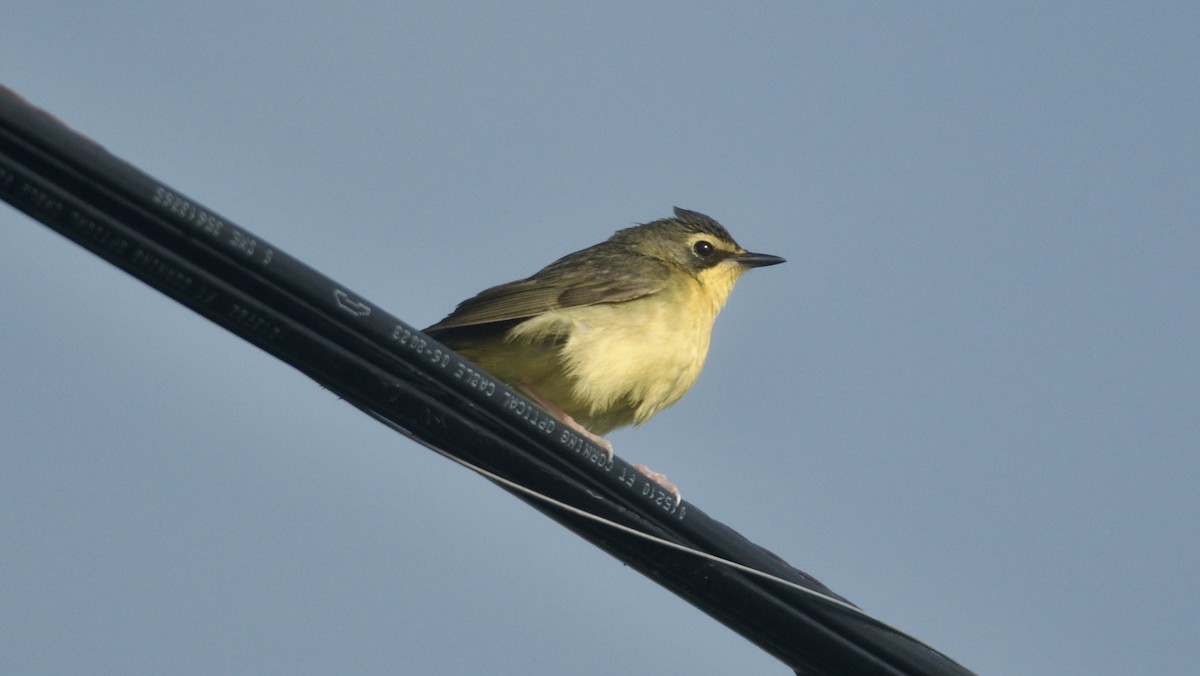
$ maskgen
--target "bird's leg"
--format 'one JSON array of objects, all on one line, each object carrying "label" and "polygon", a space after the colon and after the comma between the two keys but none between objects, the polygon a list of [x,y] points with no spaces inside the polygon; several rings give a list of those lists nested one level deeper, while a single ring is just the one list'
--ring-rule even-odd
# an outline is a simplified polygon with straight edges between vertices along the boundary
[{"label": "bird's leg", "polygon": [[[607,455],[607,461],[611,464],[614,453],[612,444],[605,439],[593,433],[556,405],[545,397],[535,388],[525,383],[520,383],[519,387],[526,395],[555,416],[559,418],[575,431],[594,443],[604,450]],[[666,475],[652,470],[645,465],[637,464],[632,466],[649,479],[670,493],[674,498],[676,507],[681,503],[681,492],[674,484],[668,481]]]},{"label": "bird's leg", "polygon": [[559,418],[575,431],[601,448],[607,454],[607,463],[611,464],[614,454],[613,446],[610,442],[588,430],[571,416],[540,394],[537,389],[525,383],[520,383],[519,387],[526,395],[555,416]]},{"label": "bird's leg", "polygon": [[666,475],[652,470],[646,466],[641,464],[635,464],[633,467],[652,481],[672,494],[675,500],[675,506],[681,505],[681,492],[674,484],[668,481]]}]

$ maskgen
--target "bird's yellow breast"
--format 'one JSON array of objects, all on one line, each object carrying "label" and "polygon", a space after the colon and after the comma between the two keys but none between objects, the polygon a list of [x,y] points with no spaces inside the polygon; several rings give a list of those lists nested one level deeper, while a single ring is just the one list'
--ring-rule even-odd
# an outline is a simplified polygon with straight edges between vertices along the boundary
[{"label": "bird's yellow breast", "polygon": [[687,276],[655,294],[627,302],[554,309],[516,325],[505,337],[506,347],[482,359],[480,365],[509,382],[530,386],[598,435],[631,423],[640,424],[679,399],[694,384],[706,360],[713,323],[741,271],[740,265],[719,265],[695,277]]}]

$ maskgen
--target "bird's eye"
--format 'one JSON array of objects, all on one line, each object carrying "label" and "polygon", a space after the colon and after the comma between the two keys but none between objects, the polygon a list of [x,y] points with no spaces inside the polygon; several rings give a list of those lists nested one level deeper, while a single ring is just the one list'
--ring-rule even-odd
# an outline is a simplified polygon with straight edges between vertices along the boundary
[{"label": "bird's eye", "polygon": [[698,240],[693,246],[694,253],[701,258],[706,258],[712,254],[715,250],[714,244],[706,240]]}]

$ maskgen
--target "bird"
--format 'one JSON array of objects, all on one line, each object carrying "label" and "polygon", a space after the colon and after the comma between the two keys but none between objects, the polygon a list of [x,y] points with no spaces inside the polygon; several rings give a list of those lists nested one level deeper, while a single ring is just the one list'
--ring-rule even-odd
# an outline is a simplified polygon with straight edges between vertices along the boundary
[{"label": "bird", "polygon": [[[674,216],[618,230],[608,240],[562,257],[528,277],[488,288],[458,304],[455,310],[424,332],[517,389],[605,450],[611,462],[613,446],[601,436],[622,426],[640,425],[681,398],[694,385],[706,360],[713,324],[739,277],[749,269],[784,263],[784,257],[745,251],[719,222],[703,214],[675,207]],[[682,493],[662,475],[640,464],[635,468],[672,493],[678,506]]]}]

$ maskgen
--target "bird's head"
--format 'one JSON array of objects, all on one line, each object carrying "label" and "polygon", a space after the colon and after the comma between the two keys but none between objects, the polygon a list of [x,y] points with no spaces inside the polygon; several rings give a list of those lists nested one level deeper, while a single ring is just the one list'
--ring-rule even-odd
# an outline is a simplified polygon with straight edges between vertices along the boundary
[{"label": "bird's head", "polygon": [[675,207],[673,217],[617,231],[611,241],[622,244],[643,254],[664,261],[676,269],[691,275],[706,289],[718,306],[722,305],[738,278],[749,268],[768,266],[785,262],[784,258],[773,255],[749,252],[740,246],[720,223],[704,214]]}]

